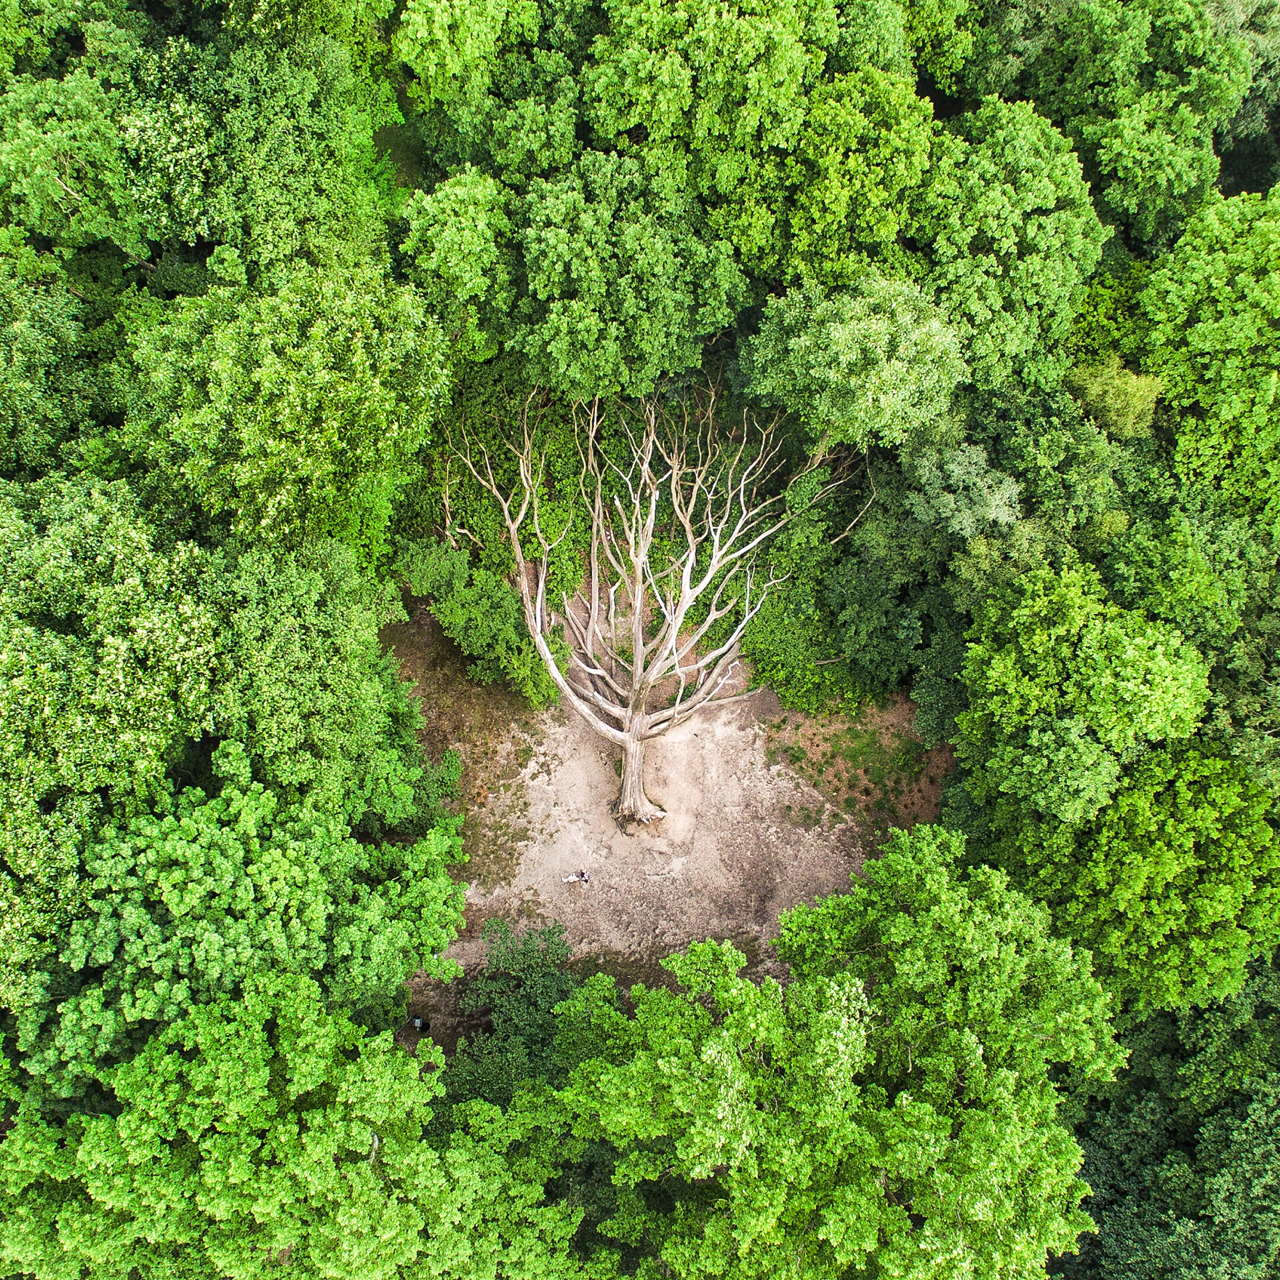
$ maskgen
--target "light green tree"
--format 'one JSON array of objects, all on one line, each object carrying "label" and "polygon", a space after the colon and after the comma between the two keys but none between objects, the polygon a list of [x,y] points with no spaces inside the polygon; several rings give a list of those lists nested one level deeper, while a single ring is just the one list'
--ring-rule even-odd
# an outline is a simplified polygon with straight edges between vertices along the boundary
[{"label": "light green tree", "polygon": [[845,291],[828,296],[816,288],[795,289],[766,303],[759,334],[743,344],[741,360],[751,393],[767,403],[779,405],[796,414],[814,436],[826,443],[845,443],[862,449],[873,443],[900,444],[923,433],[949,409],[953,393],[967,373],[957,334],[917,286],[866,271]]},{"label": "light green tree", "polygon": [[412,288],[396,284],[376,266],[364,265],[350,270],[295,268],[277,292],[259,293],[226,285],[165,308],[139,305],[130,345],[134,378],[123,436],[125,443],[162,483],[183,488],[211,515],[229,520],[232,530],[266,543],[295,544],[304,537],[337,537],[371,561],[383,550],[394,496],[414,471],[417,452],[427,439],[432,413],[447,380],[443,337]]},{"label": "light green tree", "polygon": [[[1016,1277],[1043,1266],[1045,1253],[1070,1250],[1087,1219],[1080,1211],[1079,1149],[1056,1120],[1050,1065],[1070,1062],[1087,1075],[1109,1075],[1118,1061],[1107,1025],[1107,1000],[1082,959],[1049,933],[1047,914],[987,868],[959,878],[951,866],[964,847],[958,836],[925,826],[900,835],[849,893],[785,915],[780,949],[798,979],[785,989],[770,978],[757,986],[736,975],[745,958],[729,944],[699,943],[665,962],[685,990],[632,988],[633,1018],[613,1004],[611,981],[594,977],[559,1009],[565,1047],[602,1036],[605,1050],[576,1067],[560,1102],[571,1110],[576,1135],[617,1147],[618,1210],[600,1229],[653,1256],[652,1273],[686,1277],[824,1277],[864,1268],[914,1277]],[[660,1185],[676,1191],[675,1204],[654,1194]]]},{"label": "light green tree", "polygon": [[408,0],[402,10],[394,41],[396,53],[413,72],[415,79],[410,90],[416,97],[427,102],[477,96],[485,91],[494,75],[500,47],[522,37],[533,38],[538,32],[538,5],[530,0],[488,0],[482,4],[470,4],[452,0]]},{"label": "light green tree", "polygon": [[909,0],[906,4],[906,27],[917,65],[931,76],[941,88],[951,92],[957,88],[959,75],[974,45],[974,28],[980,7],[969,0]]},{"label": "light green tree", "polygon": [[88,67],[75,66],[62,79],[24,75],[10,78],[0,99],[0,202],[5,224],[48,239],[62,253],[101,239],[113,240],[122,248],[140,255],[136,209],[128,184],[122,140],[114,118],[115,98]]},{"label": "light green tree", "polygon": [[787,260],[788,272],[833,287],[853,285],[869,263],[903,259],[899,244],[909,220],[909,201],[929,166],[933,129],[929,102],[917,97],[913,80],[898,72],[883,71],[872,64],[822,81],[809,93],[805,123],[787,161],[786,175],[795,192],[789,220],[791,236]]},{"label": "light green tree", "polygon": [[422,110],[415,122],[440,174],[456,176],[471,164],[514,188],[523,188],[533,176],[549,177],[566,169],[583,149],[588,132],[582,119],[583,91],[582,71],[600,24],[600,9],[581,0],[552,4],[525,3],[457,4],[452,0],[425,0],[407,5],[395,45],[413,78],[407,88]]},{"label": "light green tree", "polygon": [[1207,666],[1196,650],[1174,629],[1108,602],[1097,572],[1089,568],[1054,570],[1044,566],[1033,569],[991,595],[971,632],[963,671],[971,707],[958,717],[957,755],[972,771],[965,784],[979,801],[1008,795],[1069,825],[1093,818],[1119,787],[1122,768],[1146,745],[1189,736],[1202,715],[1208,697]]},{"label": "light green tree", "polygon": [[606,145],[636,153],[668,199],[691,194],[707,202],[711,227],[717,236],[729,240],[746,268],[764,275],[779,259],[785,156],[798,142],[806,116],[806,92],[819,81],[827,55],[839,37],[839,12],[832,0],[806,0],[798,5],[769,0],[724,5],[704,0],[672,7],[657,0],[611,0],[605,5],[609,28],[594,41],[592,64],[585,70],[588,121]]},{"label": "light green tree", "polygon": [[161,541],[124,484],[48,481],[0,493],[0,629],[0,763],[4,952],[0,1000],[11,1009],[37,1005],[71,919],[83,914],[88,887],[80,858],[107,818],[165,820],[175,780],[213,782],[209,764],[242,787],[260,781],[285,804],[304,803],[322,828],[356,826],[364,833],[429,831],[452,774],[425,761],[416,737],[421,721],[394,664],[377,641],[377,628],[402,612],[394,591],[363,579],[349,550],[336,544],[315,544],[296,554],[248,553],[232,565],[190,543]]},{"label": "light green tree", "polygon": [[124,483],[100,484],[50,479],[37,485],[0,487],[0,888],[0,1003],[17,1009],[37,998],[53,941],[83,900],[78,861],[85,840],[97,830],[107,806],[120,814],[145,809],[166,794],[165,776],[188,738],[199,738],[208,724],[219,645],[218,614],[210,595],[212,558],[192,543],[161,544]]},{"label": "light green tree", "polygon": [[483,1103],[442,1152],[420,1140],[444,1061],[436,1049],[430,1056],[435,1072],[394,1044],[390,1031],[374,1036],[342,1015],[326,1012],[320,987],[300,976],[250,980],[242,997],[204,1004],[151,1040],[132,1062],[108,1073],[102,1083],[109,1107],[58,1123],[40,1118],[38,1089],[28,1090],[0,1142],[0,1259],[39,1280],[63,1280],[71,1267],[86,1280],[107,1280],[125,1271],[206,1280],[250,1278],[284,1266],[305,1280],[405,1280],[424,1275],[464,1275],[482,1280],[554,1280],[575,1275],[608,1276],[608,1258],[588,1270],[567,1249],[581,1213],[542,1200],[547,1162],[520,1156],[520,1131]]},{"label": "light green tree", "polygon": [[449,878],[446,865],[460,857],[460,843],[446,826],[409,845],[359,844],[338,816],[282,805],[258,783],[224,781],[219,797],[209,799],[198,787],[183,791],[170,814],[110,823],[84,853],[86,906],[63,938],[57,968],[64,991],[48,1033],[27,1046],[23,1069],[70,1092],[99,1070],[130,1057],[145,1038],[265,972],[318,979],[326,1006],[358,1011],[361,1020],[379,1025],[400,1006],[401,983],[418,970],[446,979],[455,973],[451,962],[437,960],[461,927],[461,891]]},{"label": "light green tree", "polygon": [[427,193],[414,195],[405,211],[411,230],[402,247],[414,260],[409,272],[444,325],[456,358],[487,358],[503,344],[523,356],[524,376],[577,399],[617,393],[645,394],[661,376],[698,366],[706,338],[730,323],[747,290],[729,246],[711,236],[698,204],[684,192],[668,197],[636,159],[586,150],[566,173],[532,180],[524,196],[470,166]]},{"label": "light green tree", "polygon": [[1163,397],[1178,415],[1177,456],[1178,468],[1187,479],[1221,489],[1237,510],[1261,515],[1273,527],[1280,527],[1280,503],[1275,482],[1280,453],[1275,410],[1280,361],[1273,336],[1280,312],[1280,203],[1249,193],[1227,200],[1211,199],[1190,223],[1174,251],[1155,268],[1141,297],[1141,307],[1150,326],[1143,366],[1161,379]]},{"label": "light green tree", "polygon": [[1076,830],[1050,822],[1029,822],[1017,833],[1012,864],[1029,889],[1050,905],[1058,929],[1082,946],[1090,947],[1113,992],[1141,1006],[1175,1009],[1204,1004],[1239,991],[1250,959],[1269,954],[1280,941],[1280,847],[1268,817],[1272,802],[1240,764],[1193,747],[1179,752],[1155,751],[1139,761],[1110,802],[1093,821]]},{"label": "light green tree", "polygon": [[428,306],[440,319],[456,356],[491,357],[506,327],[503,321],[515,297],[511,285],[511,224],[505,210],[513,201],[513,193],[494,178],[471,166],[436,186],[430,193],[416,192],[403,211],[410,231],[401,248],[413,261],[408,273],[420,286]]}]

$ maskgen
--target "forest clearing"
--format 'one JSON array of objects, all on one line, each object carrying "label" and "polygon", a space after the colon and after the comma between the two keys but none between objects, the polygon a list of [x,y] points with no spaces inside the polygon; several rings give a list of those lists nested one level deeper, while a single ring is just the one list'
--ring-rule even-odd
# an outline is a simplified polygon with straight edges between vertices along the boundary
[{"label": "forest clearing", "polygon": [[[763,961],[762,944],[776,936],[779,911],[844,888],[878,835],[937,816],[939,784],[953,766],[944,749],[911,760],[913,706],[900,700],[889,715],[815,718],[784,713],[768,692],[685,725],[663,740],[650,760],[649,784],[669,812],[660,826],[618,821],[610,803],[619,765],[569,713],[558,710],[534,716],[500,691],[467,686],[462,660],[424,609],[383,635],[395,648],[403,676],[421,690],[428,748],[459,750],[462,758],[461,803],[467,813],[464,862],[457,871],[469,883],[467,928],[448,953],[474,968],[483,921],[495,914],[512,924],[561,922],[577,955],[626,957],[651,970],[670,951],[711,935],[746,941]],[[814,786],[824,743],[869,719],[873,722],[849,771],[863,784],[853,808],[847,779],[826,794]],[[450,723],[442,704],[456,688],[467,708]],[[588,870],[587,886],[565,878]],[[893,756],[908,756],[895,770]]]},{"label": "forest clearing", "polygon": [[9,0],[0,7],[0,1280],[1280,1280],[1280,104],[1280,5],[1260,0]]}]

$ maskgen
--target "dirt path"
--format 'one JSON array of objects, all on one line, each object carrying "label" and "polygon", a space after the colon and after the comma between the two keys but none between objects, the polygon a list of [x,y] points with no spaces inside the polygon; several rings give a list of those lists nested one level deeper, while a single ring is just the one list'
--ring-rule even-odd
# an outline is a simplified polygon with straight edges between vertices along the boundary
[{"label": "dirt path", "polygon": [[[661,981],[658,959],[694,940],[730,938],[745,952],[754,973],[778,968],[766,941],[776,936],[779,914],[798,903],[843,890],[862,861],[869,825],[826,787],[821,769],[805,769],[797,718],[785,716],[771,692],[701,714],[648,746],[645,787],[668,816],[650,825],[621,828],[609,812],[619,786],[620,752],[594,735],[580,718],[561,708],[533,714],[515,696],[467,682],[464,662],[421,607],[410,623],[388,628],[383,639],[394,646],[405,678],[414,682],[427,722],[425,741],[433,756],[450,747],[462,754],[467,863],[457,869],[468,884],[465,930],[448,952],[472,972],[483,960],[482,928],[491,917],[528,924],[562,923],[575,955],[628,981]],[[458,984],[416,984],[413,1011],[430,1016],[433,1036],[449,1045],[460,1029],[452,1017]],[[809,722],[803,727],[816,742],[814,724],[830,724],[838,742],[842,729],[833,722]]]}]

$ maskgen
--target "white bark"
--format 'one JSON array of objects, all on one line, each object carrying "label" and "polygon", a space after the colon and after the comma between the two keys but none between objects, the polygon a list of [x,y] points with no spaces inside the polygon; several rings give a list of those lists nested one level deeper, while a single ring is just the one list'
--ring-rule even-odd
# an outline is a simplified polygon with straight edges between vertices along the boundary
[{"label": "white bark", "polygon": [[[552,537],[544,526],[541,509],[543,460],[538,445],[533,393],[519,410],[518,434],[507,443],[518,465],[515,486],[500,484],[488,450],[466,437],[463,462],[498,504],[512,549],[526,624],[548,673],[565,701],[602,737],[623,749],[622,781],[617,816],[647,822],[664,815],[643,791],[644,744],[708,706],[740,695],[726,692],[738,668],[743,634],[776,582],[762,574],[759,552],[792,519],[779,478],[781,446],[774,429],[744,419],[737,444],[719,440],[714,391],[705,391],[672,419],[653,397],[642,401],[623,422],[631,457],[625,466],[603,457],[597,443],[604,416],[600,401],[574,408],[582,465],[579,490],[592,527],[582,587],[553,613],[546,598],[549,559],[569,530]],[[567,672],[560,669],[546,636],[560,623],[571,654]],[[819,496],[841,483],[829,479]]]}]

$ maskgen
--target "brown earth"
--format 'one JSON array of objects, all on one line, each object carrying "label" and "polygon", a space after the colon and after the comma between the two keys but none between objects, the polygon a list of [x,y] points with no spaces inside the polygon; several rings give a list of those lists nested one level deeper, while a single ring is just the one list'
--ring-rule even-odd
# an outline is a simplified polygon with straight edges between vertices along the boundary
[{"label": "brown earth", "polygon": [[909,828],[916,823],[937,818],[943,781],[957,767],[950,743],[926,751],[914,729],[916,704],[906,697],[898,696],[865,707],[856,715],[808,716],[786,711],[766,724],[766,751],[769,762],[785,761],[833,806],[847,814],[859,828],[865,843],[874,849],[892,828]]},{"label": "brown earth", "polygon": [[[659,959],[697,939],[730,939],[747,955],[749,975],[781,971],[766,942],[776,936],[781,911],[843,889],[888,825],[901,826],[935,815],[941,778],[952,767],[948,750],[924,753],[910,729],[914,706],[903,699],[854,717],[806,717],[784,711],[770,690],[701,714],[648,745],[645,788],[668,816],[650,825],[620,826],[609,811],[619,787],[620,753],[566,708],[535,712],[516,694],[468,681],[465,660],[418,601],[409,601],[411,620],[384,630],[425,713],[424,745],[434,760],[453,748],[463,759],[460,806],[467,859],[455,872],[467,884],[465,929],[447,953],[473,974],[484,961],[483,925],[495,916],[514,924],[562,923],[575,959],[614,974],[625,983],[663,981]],[[412,985],[411,1012],[429,1019],[433,1037],[449,1052],[467,1027],[455,1017],[459,986],[417,979]]]}]

